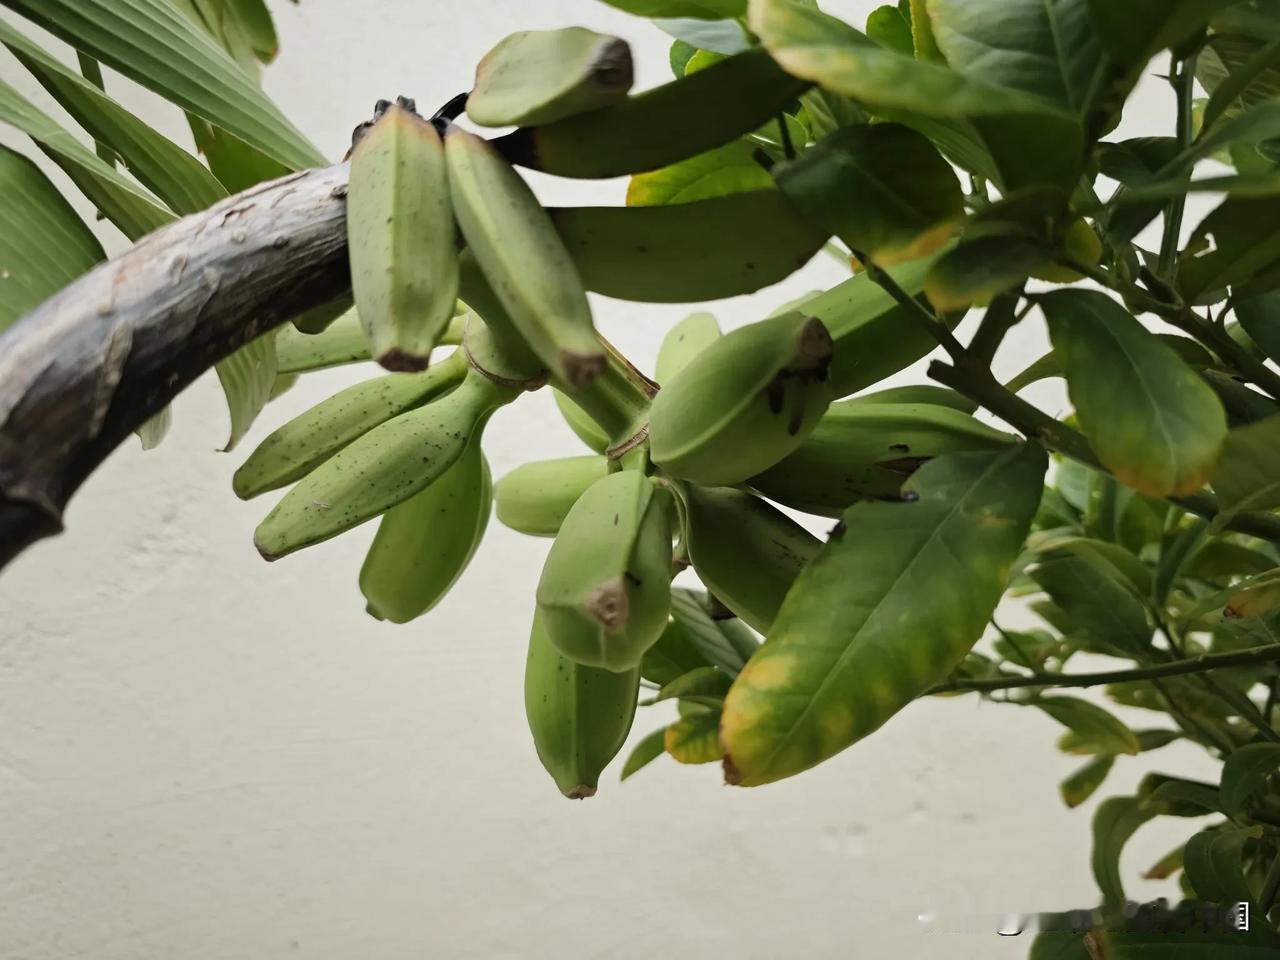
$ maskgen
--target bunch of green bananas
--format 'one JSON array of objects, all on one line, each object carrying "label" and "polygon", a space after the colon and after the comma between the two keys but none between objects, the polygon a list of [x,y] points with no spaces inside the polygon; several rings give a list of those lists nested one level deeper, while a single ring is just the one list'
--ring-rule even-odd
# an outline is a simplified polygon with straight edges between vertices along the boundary
[{"label": "bunch of green bananas", "polygon": [[[554,539],[537,587],[526,674],[525,707],[538,755],[566,797],[589,797],[630,731],[642,681],[679,706],[680,718],[642,747],[690,763],[720,759],[720,709],[731,682],[770,631],[791,586],[822,548],[822,541],[766,500],[829,516],[860,500],[893,499],[916,466],[941,453],[1002,448],[1010,439],[977,423],[935,389],[835,402],[922,357],[930,344],[902,331],[902,306],[863,275],[725,335],[710,314],[695,314],[671,330],[662,344],[653,381],[632,367],[595,330],[587,291],[646,301],[698,301],[751,292],[790,274],[828,239],[776,188],[664,206],[546,210],[512,164],[575,178],[651,171],[748,136],[788,107],[805,88],[758,49],[731,56],[648,93],[630,97],[631,60],[624,41],[577,29],[510,36],[483,59],[465,109],[476,124],[519,128],[492,142],[459,127],[447,113],[424,119],[409,99],[380,103],[374,120],[358,129],[351,155],[348,226],[354,310],[320,333],[281,335],[281,355],[288,375],[372,359],[392,373],[352,386],[281,427],[264,440],[235,475],[235,492],[245,498],[289,486],[256,531],[258,550],[271,561],[381,518],[358,580],[370,615],[396,624],[415,620],[439,603],[462,574],[484,535],[491,508],[513,530]],[[481,444],[486,423],[499,408],[549,383],[568,424],[592,453],[525,465],[492,484]],[[922,297],[927,263],[911,263],[893,274],[908,296]],[[672,586],[673,577],[690,566],[711,593],[701,596]]]}]

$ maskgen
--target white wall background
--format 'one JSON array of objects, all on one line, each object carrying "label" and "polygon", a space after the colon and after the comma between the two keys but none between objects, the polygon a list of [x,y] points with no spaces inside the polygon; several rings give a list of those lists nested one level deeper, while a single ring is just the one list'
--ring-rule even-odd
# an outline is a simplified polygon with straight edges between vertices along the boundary
[{"label": "white wall background", "polygon": [[[1089,810],[1067,812],[1057,799],[1057,782],[1078,764],[1055,754],[1056,726],[1038,713],[968,699],[917,703],[875,736],[816,771],[752,792],[722,787],[717,767],[681,768],[664,757],[624,786],[610,770],[590,803],[565,802],[538,765],[523,721],[521,677],[532,593],[547,545],[494,525],[454,594],[424,621],[401,629],[367,619],[355,579],[372,526],[269,567],[256,556],[250,534],[270,504],[237,502],[229,478],[247,451],[276,425],[372,370],[350,369],[310,376],[267,412],[240,452],[217,454],[227,426],[216,381],[207,376],[177,401],[175,431],[157,452],[122,447],[70,506],[67,534],[35,547],[0,578],[0,958],[4,960],[297,957],[319,960],[436,958],[843,957],[1025,957],[1027,942],[992,935],[999,913],[1084,907],[1097,901],[1088,866]],[[265,85],[290,116],[333,158],[377,98],[406,93],[426,107],[467,88],[476,61],[500,36],[517,29],[583,24],[633,41],[642,87],[665,81],[667,37],[593,0],[308,1],[300,6],[274,1],[284,48]],[[497,415],[485,440],[495,475],[529,459],[573,454],[579,447],[542,394]],[[663,332],[684,310],[596,301],[603,331],[638,363],[651,364]],[[779,288],[713,306],[726,327],[748,322],[804,291],[840,280],[839,266],[822,258]],[[1149,899],[1168,889],[1135,879],[1176,837],[1149,830],[1124,857],[1131,895]],[[115,76],[110,90],[184,144],[189,141],[179,113]],[[623,185],[537,181],[547,202],[621,202]],[[1126,120],[1130,133],[1148,132],[1165,113],[1167,90],[1153,81]],[[999,356],[1008,374],[1040,354],[1045,337],[1032,319]],[[971,935],[923,936],[915,916],[928,910],[973,922]],[[3,53],[0,74],[58,117],[53,103]],[[1103,795],[1131,788],[1148,761],[1123,759]],[[1156,758],[1162,769],[1195,771],[1197,757],[1170,748]],[[859,23],[874,3],[830,0],[825,7]],[[655,729],[668,715],[642,709],[635,737]],[[1050,387],[1037,400],[1058,411],[1064,400]]]}]

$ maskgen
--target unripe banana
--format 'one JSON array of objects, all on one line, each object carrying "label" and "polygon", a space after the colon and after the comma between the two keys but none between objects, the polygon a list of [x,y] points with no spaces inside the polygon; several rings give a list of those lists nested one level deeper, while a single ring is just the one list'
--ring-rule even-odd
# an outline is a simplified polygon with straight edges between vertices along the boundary
[{"label": "unripe banana", "polygon": [[553,208],[548,211],[588,290],[612,297],[640,302],[689,303],[720,299],[753,292],[783,280],[808,263],[828,239],[829,234],[800,215],[780,191],[768,188],[685,203],[638,207],[587,207]]},{"label": "unripe banana", "polygon": [[562,176],[593,179],[608,178],[657,169],[723,145],[753,131],[785,109],[809,85],[786,74],[764,50],[747,50],[702,70],[609,107],[544,126],[523,128],[495,142],[500,151],[514,163]]},{"label": "unripe banana", "polygon": [[605,356],[594,329],[585,291],[577,270],[548,215],[525,182],[487,141],[455,126],[447,133],[445,148],[455,213],[472,254],[504,309],[532,349],[555,375],[574,388],[586,386],[603,371]]},{"label": "unripe banana", "polygon": [[540,760],[562,793],[570,799],[582,799],[595,795],[600,774],[621,749],[631,728],[638,699],[640,672],[638,667],[619,672],[585,666],[568,658],[553,643],[539,614],[535,614],[529,645],[524,687],[526,716]]},{"label": "unripe banana", "polygon": [[[313,334],[301,333],[291,326],[280,327],[276,338],[277,370],[280,375],[302,373],[371,360],[372,354],[359,317],[354,309],[348,309],[321,333]],[[455,307],[455,314],[440,340],[440,345],[458,345],[461,341],[465,306],[459,302]]]},{"label": "unripe banana", "polygon": [[739,328],[707,347],[661,389],[651,406],[650,437],[652,460],[675,476],[708,486],[732,486],[770,467],[799,447],[832,400],[826,374],[834,353],[831,339],[821,321],[795,312]]},{"label": "unripe banana", "polygon": [[516,390],[500,386],[472,370],[457,388],[434,402],[391,419],[363,435],[303,478],[274,508],[256,529],[255,544],[265,559],[274,560],[302,548],[322,542],[387,511],[436,481],[457,461],[472,438],[479,435],[492,412],[518,395]]},{"label": "unripe banana", "polygon": [[353,148],[347,199],[347,226],[353,293],[360,321],[369,339],[372,355],[385,368],[398,371],[423,370],[454,314],[459,285],[456,234],[450,200],[443,144],[436,127],[402,104],[390,105],[361,136]]},{"label": "unripe banana", "polygon": [[523,464],[503,477],[494,487],[494,500],[499,521],[511,529],[534,536],[555,536],[574,504],[593,483],[607,475],[610,466],[603,456],[581,456]]},{"label": "unripe banana", "polygon": [[443,599],[466,568],[483,537],[492,508],[493,492],[488,465],[482,452],[478,435],[472,438],[460,459],[429,487],[388,511],[382,518],[358,579],[364,596],[379,618],[404,624],[427,612]]},{"label": "unripe banana", "polygon": [[625,98],[635,79],[630,46],[623,40],[578,27],[549,31],[529,31],[512,34],[495,46],[478,64],[475,85],[466,102],[466,113],[475,123],[489,127],[542,125],[613,104]]},{"label": "unripe banana", "polygon": [[948,407],[963,413],[972,414],[977,408],[977,404],[950,388],[932,385],[911,385],[880,390],[850,398],[848,402],[884,404],[922,404]]},{"label": "unripe banana", "polygon": [[655,367],[655,375],[659,384],[666,383],[707,347],[724,336],[715,318],[711,313],[700,312],[692,314],[671,328],[662,340]]},{"label": "unripe banana", "polygon": [[737,489],[685,486],[687,548],[696,573],[708,590],[736,616],[759,633],[767,633],[792,583],[822,544],[817,538],[765,501]]},{"label": "unripe banana", "polygon": [[608,475],[594,483],[574,504],[565,519],[548,555],[537,590],[537,605],[551,639],[563,653],[578,663],[615,671],[637,668],[645,651],[657,640],[668,622],[670,610],[670,579],[672,574],[671,495],[639,471],[626,470]]},{"label": "unripe banana", "polygon": [[898,499],[904,482],[927,460],[949,453],[997,449],[1015,442],[1018,438],[994,429],[960,411],[940,405],[905,403],[871,403],[856,399],[833,404],[811,434],[795,452],[749,481],[751,486],[770,499],[806,513],[836,517],[854,503],[863,500]]},{"label": "unripe banana", "polygon": [[561,415],[574,434],[589,448],[598,453],[605,453],[610,445],[610,438],[573,399],[560,391],[552,388],[553,397]]},{"label": "unripe banana", "polygon": [[387,420],[429,402],[460,383],[468,370],[461,352],[457,352],[424,373],[393,374],[361,382],[343,390],[283,425],[262,441],[233,477],[233,488],[238,497],[247,499],[287,485],[307,474],[350,443]]}]

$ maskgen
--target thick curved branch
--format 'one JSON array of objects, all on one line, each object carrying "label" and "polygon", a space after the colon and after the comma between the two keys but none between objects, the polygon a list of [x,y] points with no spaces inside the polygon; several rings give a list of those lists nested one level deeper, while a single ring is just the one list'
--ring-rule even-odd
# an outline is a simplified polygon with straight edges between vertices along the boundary
[{"label": "thick curved branch", "polygon": [[157,231],[55,295],[0,336],[0,568],[35,540],[60,532],[66,501],[112,449],[217,361],[289,318],[344,296],[350,286],[345,230],[346,164],[295,174],[251,189]]}]

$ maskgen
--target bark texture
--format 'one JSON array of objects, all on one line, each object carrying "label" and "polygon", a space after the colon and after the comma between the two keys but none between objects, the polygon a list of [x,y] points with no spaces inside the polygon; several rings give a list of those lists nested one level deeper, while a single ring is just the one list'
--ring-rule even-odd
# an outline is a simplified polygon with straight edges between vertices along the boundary
[{"label": "bark texture", "polygon": [[73,283],[0,335],[0,568],[37,539],[60,532],[67,500],[112,450],[207,369],[244,344],[294,316],[344,296],[350,288],[345,229],[345,199],[348,169],[346,164],[298,173],[251,189],[157,231]]}]

